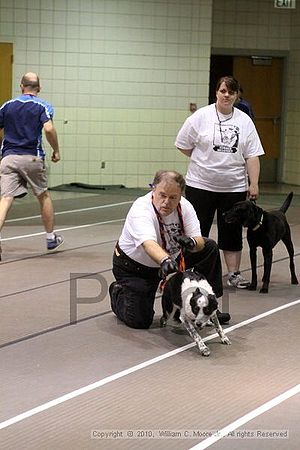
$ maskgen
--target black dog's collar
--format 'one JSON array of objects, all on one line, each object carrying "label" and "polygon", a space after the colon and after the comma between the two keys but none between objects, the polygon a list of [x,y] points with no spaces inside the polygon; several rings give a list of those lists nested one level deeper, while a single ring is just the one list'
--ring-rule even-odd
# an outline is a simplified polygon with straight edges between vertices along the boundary
[{"label": "black dog's collar", "polygon": [[263,221],[263,213],[259,222],[252,230],[253,231],[255,231],[262,225]]}]

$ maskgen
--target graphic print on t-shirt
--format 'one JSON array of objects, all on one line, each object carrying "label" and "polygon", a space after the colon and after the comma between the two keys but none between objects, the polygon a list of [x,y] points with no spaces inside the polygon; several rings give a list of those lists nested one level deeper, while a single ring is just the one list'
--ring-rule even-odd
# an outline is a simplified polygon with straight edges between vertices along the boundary
[{"label": "graphic print on t-shirt", "polygon": [[239,137],[240,132],[239,127],[234,125],[222,123],[214,123],[214,130],[213,147],[214,151],[225,153],[236,153],[238,149]]},{"label": "graphic print on t-shirt", "polygon": [[179,254],[180,248],[179,244],[175,241],[174,237],[176,236],[180,236],[182,234],[181,227],[179,223],[165,223],[163,224],[164,230],[164,234],[166,241],[166,248],[167,252],[171,255],[175,255],[177,256]]}]

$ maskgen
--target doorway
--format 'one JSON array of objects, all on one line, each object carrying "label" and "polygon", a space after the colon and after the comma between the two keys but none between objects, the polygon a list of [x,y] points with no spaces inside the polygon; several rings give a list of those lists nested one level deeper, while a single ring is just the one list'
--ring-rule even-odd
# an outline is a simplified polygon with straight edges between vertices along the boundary
[{"label": "doorway", "polygon": [[217,80],[222,76],[227,75],[232,75],[239,81],[243,88],[243,94],[246,100],[251,104],[255,117],[254,121],[262,142],[263,147],[265,152],[265,156],[260,158],[261,164],[261,169],[260,182],[275,182],[279,181],[280,161],[282,157],[281,150],[282,108],[282,86],[284,62],[283,57],[259,57],[243,56],[221,55],[211,55],[210,80],[210,103],[215,101],[215,88]]}]

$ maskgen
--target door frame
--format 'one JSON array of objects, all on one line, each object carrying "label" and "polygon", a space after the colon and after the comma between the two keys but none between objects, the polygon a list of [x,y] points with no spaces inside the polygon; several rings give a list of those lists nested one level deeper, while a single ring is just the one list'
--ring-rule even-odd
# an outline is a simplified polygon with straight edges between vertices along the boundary
[{"label": "door frame", "polygon": [[264,56],[282,58],[283,60],[282,87],[281,98],[282,110],[281,119],[282,117],[280,132],[281,132],[280,145],[280,155],[278,159],[278,163],[276,169],[276,175],[275,173],[276,180],[275,182],[279,183],[283,183],[283,175],[285,156],[285,140],[286,128],[287,106],[287,71],[289,55],[289,51],[263,50],[259,50],[243,49],[221,48],[211,47],[211,55],[222,55],[246,57],[256,56],[260,57]]}]

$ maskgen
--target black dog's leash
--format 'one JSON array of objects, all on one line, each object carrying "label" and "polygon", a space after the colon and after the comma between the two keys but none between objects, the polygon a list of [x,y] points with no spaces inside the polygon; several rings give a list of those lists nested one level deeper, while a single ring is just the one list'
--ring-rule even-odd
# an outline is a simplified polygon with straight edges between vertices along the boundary
[{"label": "black dog's leash", "polygon": [[253,228],[252,227],[252,231],[257,231],[259,229],[263,222],[263,212],[260,220],[258,224]]},{"label": "black dog's leash", "polygon": [[[257,231],[259,229],[263,222],[263,212],[259,222],[258,223],[253,229],[252,227],[252,231]],[[256,205],[256,201],[255,199],[251,199],[250,197],[250,201],[254,203],[254,205]]]}]

